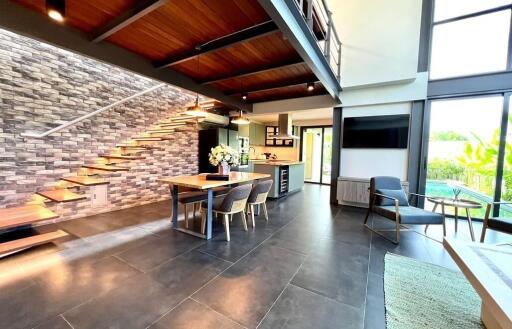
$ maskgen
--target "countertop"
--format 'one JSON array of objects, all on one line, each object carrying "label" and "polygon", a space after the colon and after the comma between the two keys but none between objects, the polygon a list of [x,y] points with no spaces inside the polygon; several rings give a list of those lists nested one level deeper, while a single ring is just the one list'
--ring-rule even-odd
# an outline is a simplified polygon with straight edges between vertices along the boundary
[{"label": "countertop", "polygon": [[277,160],[275,161],[261,160],[261,162],[257,160],[256,162],[255,160],[255,165],[261,165],[278,166],[282,166],[299,165],[305,163],[301,161],[285,161],[287,160],[281,161]]}]

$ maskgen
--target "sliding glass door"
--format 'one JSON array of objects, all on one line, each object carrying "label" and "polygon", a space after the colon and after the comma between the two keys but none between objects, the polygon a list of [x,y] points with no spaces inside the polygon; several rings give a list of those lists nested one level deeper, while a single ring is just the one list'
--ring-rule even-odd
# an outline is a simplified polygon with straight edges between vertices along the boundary
[{"label": "sliding glass door", "polygon": [[320,127],[302,127],[301,132],[301,161],[304,161],[305,165],[305,181],[311,183],[330,184],[331,174],[332,139],[332,126],[322,126]]},{"label": "sliding glass door", "polygon": [[[473,200],[485,204],[501,198],[512,199],[512,176],[510,172],[512,163],[507,163],[509,157],[512,161],[512,139],[509,134],[505,134],[509,120],[508,114],[509,94],[434,100],[430,102],[430,112],[427,166],[425,191],[426,195]],[[472,210],[472,216],[476,218],[483,218],[485,214],[485,208]],[[426,201],[425,208],[430,209],[434,206]]]}]

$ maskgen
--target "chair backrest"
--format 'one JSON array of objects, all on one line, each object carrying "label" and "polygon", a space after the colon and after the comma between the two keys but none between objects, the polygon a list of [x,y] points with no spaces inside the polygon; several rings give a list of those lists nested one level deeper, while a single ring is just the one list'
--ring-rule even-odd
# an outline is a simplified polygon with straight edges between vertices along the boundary
[{"label": "chair backrest", "polygon": [[250,203],[261,203],[266,201],[267,197],[268,194],[272,186],[273,182],[273,180],[265,180],[255,184],[252,188],[252,190],[249,196],[248,201]]},{"label": "chair backrest", "polygon": [[400,206],[408,206],[407,198],[403,190],[400,179],[396,177],[388,176],[377,176],[370,179],[370,206],[372,203],[375,197],[375,203],[373,204],[382,206],[387,205],[394,205],[394,201],[386,198],[378,197],[376,199],[374,194],[377,190],[381,193],[400,200]]},{"label": "chair backrest", "polygon": [[244,210],[249,196],[251,192],[252,186],[253,185],[248,184],[244,185],[241,185],[234,188],[230,190],[230,191],[225,197],[221,205],[217,210],[223,212],[238,212]]}]

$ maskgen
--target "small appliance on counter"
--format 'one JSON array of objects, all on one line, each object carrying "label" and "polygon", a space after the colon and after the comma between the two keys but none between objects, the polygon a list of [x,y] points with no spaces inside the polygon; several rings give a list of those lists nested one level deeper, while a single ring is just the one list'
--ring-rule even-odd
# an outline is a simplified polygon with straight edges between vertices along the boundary
[{"label": "small appliance on counter", "polygon": [[247,168],[249,165],[249,146],[250,148],[249,142],[249,138],[247,137],[238,137],[238,141],[239,147],[238,149],[240,154],[240,164],[237,168]]},{"label": "small appliance on counter", "polygon": [[273,154],[269,152],[265,153],[263,153],[268,161],[270,159],[274,160],[278,158],[277,157],[276,154]]}]

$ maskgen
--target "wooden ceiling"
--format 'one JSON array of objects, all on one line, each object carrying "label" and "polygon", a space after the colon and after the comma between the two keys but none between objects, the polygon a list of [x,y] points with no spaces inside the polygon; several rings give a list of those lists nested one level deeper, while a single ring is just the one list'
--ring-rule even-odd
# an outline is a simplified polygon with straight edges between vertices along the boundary
[{"label": "wooden ceiling", "polygon": [[[303,61],[291,44],[285,39],[265,11],[256,0],[111,0],[66,0],[66,24],[88,34],[93,42],[109,42],[135,53],[153,62],[155,66],[165,70],[170,68],[186,75],[198,83],[211,86],[226,94],[241,97],[241,92],[248,92],[247,102],[251,103],[316,95],[327,93],[312,71]],[[45,0],[13,0],[22,5],[45,14]],[[315,89],[309,92],[306,87],[307,82],[315,82]],[[322,30],[321,22],[316,20],[315,32]]]}]

